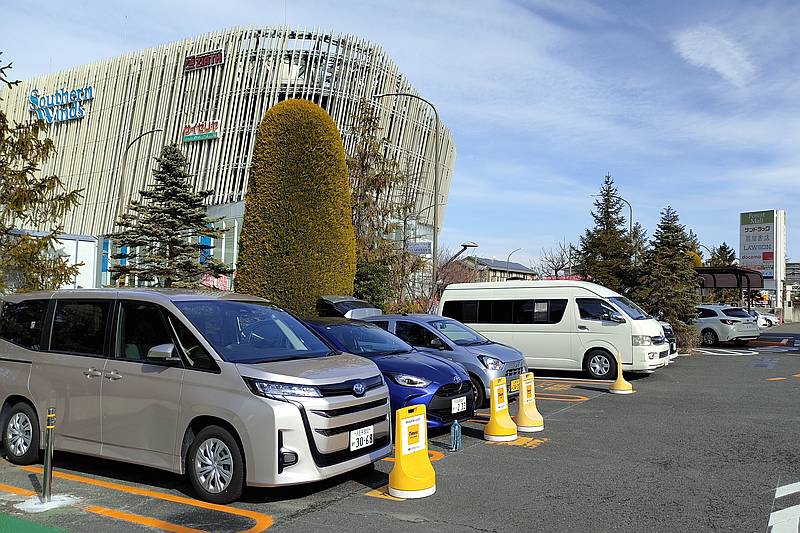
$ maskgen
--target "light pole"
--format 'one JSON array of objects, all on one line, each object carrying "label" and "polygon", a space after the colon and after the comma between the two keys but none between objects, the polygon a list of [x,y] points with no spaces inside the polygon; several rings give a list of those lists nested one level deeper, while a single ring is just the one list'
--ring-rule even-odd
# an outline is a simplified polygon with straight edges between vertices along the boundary
[{"label": "light pole", "polygon": [[159,132],[163,132],[164,130],[160,128],[156,128],[142,133],[129,142],[124,151],[123,154],[119,178],[120,182],[118,192],[118,201],[117,216],[121,215],[123,208],[125,181],[125,170],[127,159],[127,155],[129,150],[134,144],[147,135]]},{"label": "light pole", "polygon": [[[633,239],[632,234],[633,214],[632,205],[625,199],[618,195],[614,194],[610,196],[616,198],[628,205],[629,211],[629,238]],[[597,194],[593,194],[592,197],[601,197],[604,195]]]},{"label": "light pole", "polygon": [[434,200],[433,205],[438,207],[434,210],[433,221],[434,229],[433,233],[432,254],[432,285],[431,296],[435,293],[437,281],[438,243],[438,211],[440,176],[439,157],[440,159],[440,119],[438,111],[434,105],[426,99],[414,94],[402,92],[393,92],[372,95],[377,100],[385,97],[396,96],[401,96],[419,100],[430,106],[434,112],[435,120],[434,172]]},{"label": "light pole", "polygon": [[476,248],[480,245],[472,241],[468,241],[461,244],[462,249],[460,250],[446,261],[441,267],[442,268],[448,265],[457,258],[469,248]]},{"label": "light pole", "polygon": [[709,248],[706,246],[699,243],[698,242],[698,247],[699,247],[703,248],[709,252],[709,261],[710,261],[713,255],[713,251]]},{"label": "light pole", "polygon": [[523,249],[522,247],[513,250],[508,254],[506,264],[506,280],[508,280],[510,273],[510,269],[509,267],[511,255],[515,254],[514,253]]}]

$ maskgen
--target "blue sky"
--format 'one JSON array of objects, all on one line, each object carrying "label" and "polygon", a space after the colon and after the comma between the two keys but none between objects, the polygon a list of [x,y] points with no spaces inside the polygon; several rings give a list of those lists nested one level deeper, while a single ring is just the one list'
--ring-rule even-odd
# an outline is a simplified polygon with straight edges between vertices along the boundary
[{"label": "blue sky", "polygon": [[5,58],[15,61],[14,76],[24,78],[235,25],[301,25],[354,33],[380,44],[423,95],[434,100],[456,139],[458,158],[442,235],[444,244],[454,247],[466,239],[479,242],[478,255],[502,258],[513,248],[524,247],[513,259],[526,264],[559,240],[575,241],[590,222],[591,201],[606,172],[612,172],[622,195],[634,205],[634,217],[652,233],[662,207],[671,205],[709,248],[724,240],[738,249],[738,212],[747,210],[787,209],[788,255],[800,254],[800,236],[792,230],[800,202],[797,186],[800,166],[800,55],[800,2],[653,2],[627,1],[594,3],[584,0],[498,1],[295,0],[158,2],[70,2],[67,10],[19,0],[5,0],[3,9]]}]

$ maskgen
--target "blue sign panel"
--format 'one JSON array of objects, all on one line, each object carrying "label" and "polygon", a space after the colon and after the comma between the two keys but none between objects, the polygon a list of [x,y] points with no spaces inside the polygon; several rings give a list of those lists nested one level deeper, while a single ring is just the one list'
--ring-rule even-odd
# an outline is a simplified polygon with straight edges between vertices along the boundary
[{"label": "blue sign panel", "polygon": [[86,115],[82,103],[93,100],[94,96],[93,87],[90,85],[68,91],[62,88],[50,95],[40,96],[38,89],[33,89],[29,97],[29,111],[36,114],[38,119],[44,120],[49,124],[80,119]]}]

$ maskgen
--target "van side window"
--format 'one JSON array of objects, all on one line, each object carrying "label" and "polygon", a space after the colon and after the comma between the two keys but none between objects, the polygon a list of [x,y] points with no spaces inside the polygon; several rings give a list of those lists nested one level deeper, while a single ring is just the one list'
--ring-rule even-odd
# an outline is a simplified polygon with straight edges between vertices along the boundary
[{"label": "van side window", "polygon": [[193,369],[218,371],[219,367],[208,352],[200,342],[182,322],[170,314],[168,320],[174,331],[188,367]]},{"label": "van side window", "polygon": [[467,324],[473,323],[490,324],[557,324],[562,320],[567,304],[567,299],[544,299],[540,300],[498,300],[446,301],[443,307],[442,315]]},{"label": "van side window", "polygon": [[146,362],[149,350],[158,345],[174,343],[172,337],[168,329],[159,306],[151,303],[126,300],[120,300],[118,317],[115,355],[117,359]]},{"label": "van side window", "polygon": [[64,300],[58,299],[56,303],[50,345],[50,351],[96,356],[103,355],[104,340],[110,311],[111,300]]},{"label": "van side window", "polygon": [[36,300],[29,300],[17,303],[4,303],[0,309],[0,338],[31,350],[39,350],[44,320],[48,305],[48,300],[38,299]]},{"label": "van side window", "polygon": [[514,300],[514,324],[557,324],[562,320],[567,304],[567,299],[555,299],[551,300]]},{"label": "van side window", "polygon": [[617,311],[603,300],[594,298],[576,298],[581,319],[588,320],[595,320],[599,321],[606,320],[606,316]]},{"label": "van side window", "polygon": [[412,346],[424,347],[428,347],[432,346],[431,341],[438,339],[435,334],[431,332],[422,326],[414,323],[403,321],[397,321],[396,326],[396,336],[397,336]]}]

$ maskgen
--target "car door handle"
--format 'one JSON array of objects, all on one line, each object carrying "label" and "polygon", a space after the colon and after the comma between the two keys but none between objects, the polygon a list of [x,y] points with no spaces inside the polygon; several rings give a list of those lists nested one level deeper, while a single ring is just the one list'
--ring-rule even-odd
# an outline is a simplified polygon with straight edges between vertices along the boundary
[{"label": "car door handle", "polygon": [[107,373],[106,373],[105,377],[110,380],[115,381],[121,379],[122,379],[123,376],[119,374],[115,369],[114,371]]},{"label": "car door handle", "polygon": [[587,326],[583,325],[578,325],[578,329],[581,330],[587,331],[590,329]]},{"label": "car door handle", "polygon": [[87,378],[98,377],[102,375],[102,372],[98,371],[95,367],[91,367],[90,368],[84,371],[83,373]]}]

